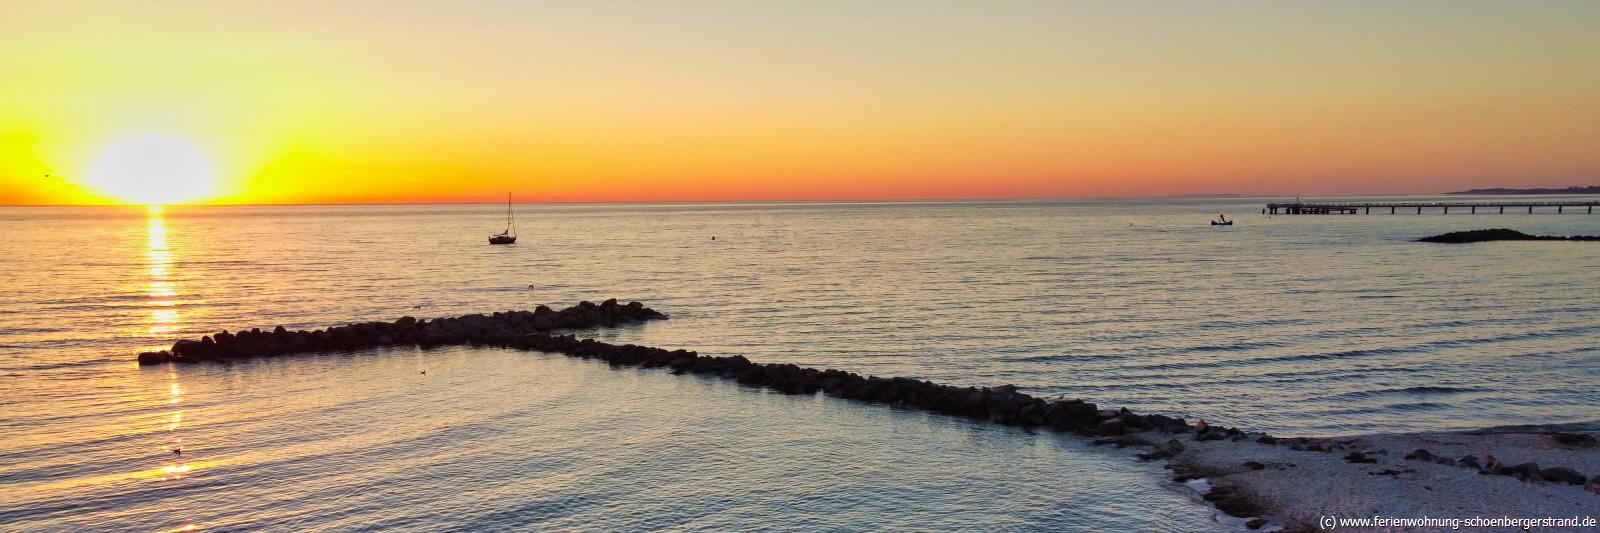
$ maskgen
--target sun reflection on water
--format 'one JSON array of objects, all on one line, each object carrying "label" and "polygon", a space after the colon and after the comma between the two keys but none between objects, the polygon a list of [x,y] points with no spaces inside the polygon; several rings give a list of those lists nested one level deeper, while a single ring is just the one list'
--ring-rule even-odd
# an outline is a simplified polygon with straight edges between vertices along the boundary
[{"label": "sun reflection on water", "polygon": [[146,289],[147,297],[146,305],[152,307],[150,325],[148,329],[149,338],[171,342],[177,335],[180,328],[178,324],[180,317],[175,307],[177,294],[176,286],[170,279],[174,261],[174,257],[168,246],[167,231],[161,209],[157,206],[151,206],[148,222],[147,266],[148,280]]},{"label": "sun reflection on water", "polygon": [[[172,281],[175,259],[168,245],[168,233],[161,206],[148,206],[148,221],[146,306],[151,308],[147,336],[161,348],[168,346],[181,332],[178,286]],[[175,367],[169,367],[167,403],[172,411],[165,425],[166,439],[159,452],[163,466],[134,475],[162,482],[181,481],[199,466],[185,460],[182,436],[180,432],[183,416],[182,404],[185,391],[181,384]],[[185,520],[184,525],[171,531],[193,531],[198,527]]]},{"label": "sun reflection on water", "polygon": [[[181,328],[179,324],[180,315],[176,305],[177,291],[175,283],[170,279],[174,258],[168,246],[167,230],[160,206],[149,206],[147,257],[148,266],[147,303],[151,310],[148,334],[153,340],[169,342],[176,337]],[[175,457],[181,457],[183,443],[177,433],[182,419],[182,412],[175,407],[166,429],[170,435],[164,451]],[[183,390],[178,381],[178,375],[175,370],[168,373],[170,382],[168,403],[175,406],[182,402]],[[161,469],[164,474],[161,479],[178,478],[190,470],[186,464],[172,464]]]}]

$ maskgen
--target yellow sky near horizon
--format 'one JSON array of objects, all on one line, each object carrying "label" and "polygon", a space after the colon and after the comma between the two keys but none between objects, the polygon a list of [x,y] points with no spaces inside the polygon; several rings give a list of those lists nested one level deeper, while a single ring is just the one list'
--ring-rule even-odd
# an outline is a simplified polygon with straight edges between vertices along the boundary
[{"label": "yellow sky near horizon", "polygon": [[[198,201],[220,203],[498,201],[508,190],[529,201],[1003,198],[1208,194],[1299,195],[1429,193],[1478,187],[1587,185],[1600,175],[1600,31],[1600,3],[1389,3],[719,2],[660,4],[613,2],[84,2],[8,2],[0,35],[0,204]],[[149,175],[203,164],[209,190],[188,194]],[[127,169],[140,161],[110,157],[119,147],[146,146],[155,162],[142,175]]]}]

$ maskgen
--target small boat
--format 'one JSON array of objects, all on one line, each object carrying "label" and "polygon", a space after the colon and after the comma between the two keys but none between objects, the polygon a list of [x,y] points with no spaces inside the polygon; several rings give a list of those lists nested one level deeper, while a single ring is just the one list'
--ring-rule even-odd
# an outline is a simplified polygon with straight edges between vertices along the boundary
[{"label": "small boat", "polygon": [[1225,216],[1219,215],[1219,219],[1210,221],[1212,226],[1229,226],[1233,225],[1233,221],[1227,220]]},{"label": "small boat", "polygon": [[515,244],[516,238],[514,224],[511,213],[511,195],[508,191],[507,210],[507,226],[505,231],[500,234],[488,236],[489,244]]}]

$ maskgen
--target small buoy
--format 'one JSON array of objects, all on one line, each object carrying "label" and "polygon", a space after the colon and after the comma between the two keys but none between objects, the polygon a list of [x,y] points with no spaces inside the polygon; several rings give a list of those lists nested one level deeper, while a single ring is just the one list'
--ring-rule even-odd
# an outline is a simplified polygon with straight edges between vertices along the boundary
[{"label": "small buoy", "polygon": [[716,238],[717,237],[713,236],[712,235],[711,240],[716,240]]},{"label": "small buoy", "polygon": [[425,375],[426,373],[426,371],[424,370],[420,372],[421,374]]},{"label": "small buoy", "polygon": [[535,285],[531,284],[526,287],[531,290],[534,289],[535,289]]}]

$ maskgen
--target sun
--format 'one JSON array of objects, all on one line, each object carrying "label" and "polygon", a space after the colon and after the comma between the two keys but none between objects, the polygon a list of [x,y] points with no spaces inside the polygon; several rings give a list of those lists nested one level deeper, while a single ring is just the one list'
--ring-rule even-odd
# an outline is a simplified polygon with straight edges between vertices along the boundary
[{"label": "sun", "polygon": [[111,198],[130,203],[157,205],[180,203],[196,200],[213,194],[216,179],[208,158],[192,143],[180,137],[168,134],[153,133],[133,136],[118,141],[105,148],[96,159],[88,178],[88,184]]}]

